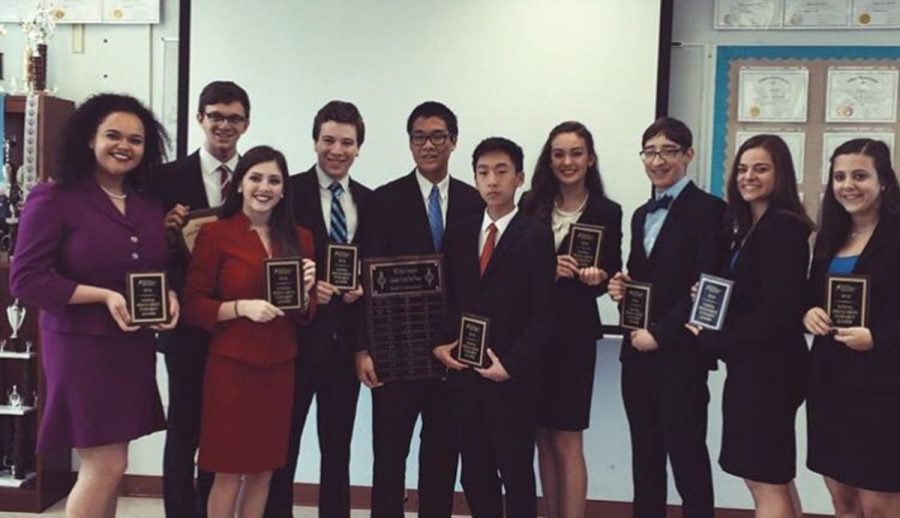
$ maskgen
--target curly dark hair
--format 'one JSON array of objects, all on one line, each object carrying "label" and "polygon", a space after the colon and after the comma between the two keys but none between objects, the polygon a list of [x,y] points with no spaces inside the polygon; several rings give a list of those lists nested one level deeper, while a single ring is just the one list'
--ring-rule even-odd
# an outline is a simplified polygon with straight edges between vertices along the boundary
[{"label": "curly dark hair", "polygon": [[523,211],[541,221],[549,222],[556,197],[559,195],[559,183],[553,173],[551,165],[552,151],[552,142],[558,135],[572,132],[584,140],[586,149],[593,162],[587,169],[585,177],[585,186],[590,196],[605,198],[605,192],[597,162],[597,157],[592,134],[582,123],[574,121],[567,121],[559,124],[551,130],[537,160],[532,178],[530,191],[525,194],[522,201]]},{"label": "curly dark hair", "polygon": [[873,160],[879,181],[882,187],[879,215],[900,215],[900,186],[891,163],[891,151],[884,142],[867,138],[857,138],[846,142],[837,147],[831,157],[828,179],[822,203],[820,229],[815,246],[815,255],[833,256],[843,246],[851,229],[852,223],[850,216],[834,195],[833,185],[834,163],[836,158],[841,155],[858,154],[868,156]]},{"label": "curly dark hair", "polygon": [[280,151],[268,146],[260,145],[252,148],[242,155],[233,174],[231,186],[219,213],[222,218],[230,217],[241,211],[243,206],[243,194],[237,190],[246,174],[253,166],[261,163],[273,161],[277,164],[282,177],[283,197],[273,208],[269,221],[269,229],[271,233],[273,243],[277,245],[273,251],[273,255],[277,250],[277,255],[283,257],[301,256],[301,250],[293,212],[293,197],[286,159]]},{"label": "curly dark hair", "polygon": [[144,190],[148,183],[150,174],[155,174],[166,159],[166,151],[169,141],[168,135],[153,113],[134,97],[119,94],[103,93],[92,96],[77,108],[67,121],[62,131],[54,169],[52,169],[51,176],[61,187],[69,187],[94,174],[97,163],[93,150],[89,145],[103,121],[112,113],[121,112],[133,114],[141,120],[144,130],[144,155],[138,166],[127,174],[124,179],[125,186],[135,190]]}]

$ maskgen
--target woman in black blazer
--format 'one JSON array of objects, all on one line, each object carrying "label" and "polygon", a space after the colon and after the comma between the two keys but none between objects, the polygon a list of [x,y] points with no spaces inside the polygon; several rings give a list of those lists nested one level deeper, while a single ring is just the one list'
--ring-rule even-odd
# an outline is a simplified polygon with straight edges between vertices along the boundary
[{"label": "woman in black blazer", "polygon": [[789,149],[779,136],[762,134],[750,138],[739,148],[728,179],[725,229],[733,235],[729,262],[720,273],[735,283],[722,332],[687,326],[698,335],[700,344],[713,350],[728,365],[722,405],[723,419],[722,441],[719,462],[724,471],[744,479],[754,499],[757,515],[789,518],[803,516],[794,483],[796,459],[795,426],[796,413],[805,393],[808,352],[801,320],[805,307],[804,290],[809,259],[809,237],[814,225],[807,215],[798,195],[796,177]]},{"label": "woman in black blazer", "polygon": [[[883,142],[866,139],[854,139],[839,146],[832,155],[829,179],[823,200],[821,230],[817,238],[810,280],[812,303],[803,320],[808,331],[814,334],[808,402],[808,468],[824,476],[838,516],[900,516],[900,188],[890,161],[890,150]],[[868,323],[862,327],[834,327],[826,308],[826,284],[828,275],[868,275],[869,303]]]},{"label": "woman in black blazer", "polygon": [[[596,299],[605,293],[609,273],[621,270],[621,207],[605,196],[591,133],[583,124],[569,121],[559,124],[551,131],[538,159],[530,191],[524,195],[521,203],[523,212],[550,226],[554,233],[557,250],[557,277],[553,305],[555,312],[554,337],[544,352],[541,398],[537,439],[540,472],[547,517],[552,518],[583,517],[585,512],[587,477],[583,449],[583,431],[589,424],[597,340],[602,337]],[[604,227],[599,266],[579,268],[574,258],[568,254],[570,225],[576,222]]]}]

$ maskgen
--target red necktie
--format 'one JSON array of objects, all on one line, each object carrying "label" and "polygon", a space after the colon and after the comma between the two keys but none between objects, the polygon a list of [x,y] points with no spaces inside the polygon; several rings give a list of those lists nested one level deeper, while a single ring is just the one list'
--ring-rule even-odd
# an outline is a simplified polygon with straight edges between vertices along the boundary
[{"label": "red necktie", "polygon": [[480,272],[482,277],[490,261],[495,245],[497,229],[495,225],[492,222],[487,229],[487,234],[480,258]]},{"label": "red necktie", "polygon": [[221,203],[225,202],[228,192],[228,188],[231,182],[231,178],[230,171],[227,165],[223,164],[218,167],[220,178],[220,189]]}]

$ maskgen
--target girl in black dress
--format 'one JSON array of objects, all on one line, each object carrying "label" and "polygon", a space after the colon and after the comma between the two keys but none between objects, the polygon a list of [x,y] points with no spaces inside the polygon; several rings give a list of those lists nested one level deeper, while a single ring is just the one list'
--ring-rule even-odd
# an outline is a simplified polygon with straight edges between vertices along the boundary
[{"label": "girl in black dress", "polygon": [[[554,296],[554,306],[556,313],[555,337],[545,350],[537,442],[543,495],[547,518],[582,518],[585,514],[587,476],[583,450],[583,431],[589,425],[597,340],[602,337],[596,299],[605,293],[609,273],[621,270],[621,206],[605,197],[592,136],[585,126],[577,122],[563,122],[552,129],[538,159],[530,191],[523,196],[522,211],[552,227],[557,248],[557,279]],[[577,222],[604,227],[599,266],[580,267],[568,253],[570,225]]]},{"label": "girl in black dress", "polygon": [[[808,468],[823,475],[839,517],[900,517],[900,312],[900,188],[890,161],[890,150],[883,142],[867,139],[854,139],[839,146],[831,158],[831,168],[823,202],[821,230],[817,238],[809,285],[813,303],[803,319],[806,329],[814,335],[808,401]],[[869,303],[867,324],[857,327],[836,327],[828,316],[826,297],[827,276],[848,274],[868,276]]]},{"label": "girl in black dress", "polygon": [[796,460],[795,425],[796,413],[805,393],[808,352],[801,320],[805,308],[804,292],[809,256],[809,236],[813,226],[798,196],[796,177],[789,149],[779,136],[762,134],[748,139],[737,152],[727,184],[726,230],[733,235],[729,261],[720,274],[735,282],[723,331],[704,330],[688,324],[703,346],[711,348],[728,366],[722,405],[723,419],[722,442],[719,462],[724,471],[744,479],[754,499],[756,516],[778,518],[801,518],[802,512],[794,483]]}]

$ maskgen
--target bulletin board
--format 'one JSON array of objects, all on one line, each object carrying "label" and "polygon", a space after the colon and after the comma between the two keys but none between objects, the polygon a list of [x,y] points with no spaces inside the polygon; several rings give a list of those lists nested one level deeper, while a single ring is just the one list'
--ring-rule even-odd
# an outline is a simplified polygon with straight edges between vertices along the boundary
[{"label": "bulletin board", "polygon": [[838,145],[853,138],[869,137],[885,141],[891,149],[895,165],[900,138],[898,91],[900,72],[900,46],[866,47],[786,46],[722,46],[717,49],[710,189],[713,194],[724,197],[725,184],[737,149],[744,140],[758,133],[773,133],[783,137],[791,150],[798,181],[798,190],[810,216],[816,218],[827,177],[830,155]]}]

